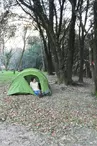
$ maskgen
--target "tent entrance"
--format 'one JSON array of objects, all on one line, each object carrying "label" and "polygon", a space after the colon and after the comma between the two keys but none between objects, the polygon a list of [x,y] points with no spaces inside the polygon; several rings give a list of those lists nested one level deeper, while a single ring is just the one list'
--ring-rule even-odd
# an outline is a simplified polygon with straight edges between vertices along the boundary
[{"label": "tent entrance", "polygon": [[26,75],[28,76],[24,76],[24,78],[28,83],[30,86],[31,78],[35,78],[38,83],[40,91],[41,89],[41,85],[38,77],[34,75]]}]

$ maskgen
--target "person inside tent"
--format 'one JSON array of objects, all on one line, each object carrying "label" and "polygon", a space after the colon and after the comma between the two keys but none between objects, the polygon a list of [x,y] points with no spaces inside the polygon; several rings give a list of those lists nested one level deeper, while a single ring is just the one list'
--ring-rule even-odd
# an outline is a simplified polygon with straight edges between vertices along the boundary
[{"label": "person inside tent", "polygon": [[40,97],[42,97],[43,96],[41,91],[39,87],[39,83],[37,82],[35,78],[31,78],[30,86],[34,92],[35,94],[36,95]]}]

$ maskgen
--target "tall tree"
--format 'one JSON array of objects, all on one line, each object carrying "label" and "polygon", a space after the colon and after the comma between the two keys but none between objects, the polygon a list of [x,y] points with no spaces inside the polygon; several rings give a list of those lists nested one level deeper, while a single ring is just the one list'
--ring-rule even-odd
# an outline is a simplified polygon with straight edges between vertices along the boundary
[{"label": "tall tree", "polygon": [[23,46],[21,55],[19,61],[17,69],[19,72],[21,70],[22,60],[26,47],[26,43],[27,37],[26,38],[27,30],[27,26],[24,26],[24,30],[23,39]]},{"label": "tall tree", "polygon": [[73,61],[74,51],[75,45],[74,47],[75,43],[75,29],[76,15],[75,11],[77,3],[77,0],[71,0],[73,1],[70,0],[70,1],[72,8],[72,13],[71,20],[69,28],[69,32],[68,47],[68,51],[67,66],[67,84],[72,84],[72,71]]},{"label": "tall tree", "polygon": [[[54,1],[49,0],[46,4],[48,5],[44,5],[45,3],[45,1],[36,0],[32,0],[29,2],[28,2],[21,0],[16,0],[17,2],[27,13],[31,12],[30,15],[35,18],[37,17],[39,22],[43,28],[44,28],[48,38],[48,40],[50,43],[50,49],[52,56],[54,64],[55,69],[58,79],[59,82],[65,81],[64,70],[64,62],[63,47],[61,43],[60,38],[62,38],[62,29],[63,15],[65,0],[60,0]],[[50,5],[52,9],[49,12],[49,17],[48,14],[48,10],[47,12],[46,9],[47,7],[47,10],[51,8],[49,8]],[[65,36],[65,33],[66,29],[65,28],[63,33]],[[55,19],[55,23],[53,20],[53,16],[54,18]],[[52,10],[53,13],[50,14]],[[58,5],[59,3],[59,7],[57,7]],[[53,15],[55,16],[51,15],[53,14],[55,14]],[[58,10],[59,8],[59,12]],[[52,24],[53,22],[53,26]]]},{"label": "tall tree", "polygon": [[95,89],[96,95],[97,93],[97,0],[95,0],[94,3],[94,8],[93,6],[94,12],[94,46],[93,50],[94,60],[94,77]]},{"label": "tall tree", "polygon": [[43,51],[45,55],[45,61],[46,69],[49,75],[53,74],[53,65],[51,53],[49,43],[50,45],[50,43],[46,34],[45,35],[45,31],[42,27],[39,21],[37,16],[36,15],[36,20],[37,24],[41,39],[42,39],[44,47]]},{"label": "tall tree", "polygon": [[[80,66],[79,77],[79,81],[82,82],[83,82],[83,71],[84,57],[84,50],[85,42],[85,38],[87,34],[86,29],[85,30],[88,18],[88,14],[90,3],[89,5],[89,0],[85,1],[83,0],[79,0],[80,5],[79,6],[79,35],[80,49]],[[84,17],[83,15],[84,12]]]}]

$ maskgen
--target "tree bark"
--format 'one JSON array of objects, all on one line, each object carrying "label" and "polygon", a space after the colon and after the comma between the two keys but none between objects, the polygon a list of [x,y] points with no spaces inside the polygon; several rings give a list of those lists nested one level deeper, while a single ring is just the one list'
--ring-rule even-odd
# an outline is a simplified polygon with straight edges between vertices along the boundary
[{"label": "tree bark", "polygon": [[79,82],[83,82],[83,71],[84,57],[84,30],[82,28],[82,34],[80,38],[80,64],[79,77]]},{"label": "tree bark", "polygon": [[83,82],[83,71],[84,57],[84,51],[85,37],[86,36],[85,29],[86,24],[87,20],[87,18],[89,7],[89,0],[87,0],[86,6],[85,15],[84,21],[82,21],[82,17],[83,11],[82,12],[83,8],[84,2],[83,0],[79,1],[81,2],[80,5],[79,16],[80,14],[80,23],[79,30],[81,29],[81,31],[79,31],[79,37],[80,45],[80,63],[79,78],[79,82]]},{"label": "tree bark", "polygon": [[47,71],[49,75],[52,75],[53,73],[53,65],[51,53],[50,48],[48,47],[46,39],[43,33],[43,31],[38,21],[37,20],[37,24],[39,29],[40,35],[43,41],[44,48],[45,56],[45,62]]},{"label": "tree bark", "polygon": [[95,0],[94,3],[94,47],[93,51],[94,59],[94,80],[95,88],[95,92],[97,95],[97,0]]},{"label": "tree bark", "polygon": [[68,51],[67,66],[67,77],[66,84],[69,84],[67,85],[72,84],[72,71],[73,61],[74,51],[75,37],[75,27],[76,17],[74,9],[75,9],[76,3],[75,1],[74,7],[72,6],[73,7],[72,10],[72,15],[70,27],[69,34],[68,47]]},{"label": "tree bark", "polygon": [[25,50],[26,44],[26,37],[27,31],[27,27],[25,27],[24,30],[23,43],[23,47],[21,55],[19,61],[17,69],[19,72],[21,70],[22,60]]}]

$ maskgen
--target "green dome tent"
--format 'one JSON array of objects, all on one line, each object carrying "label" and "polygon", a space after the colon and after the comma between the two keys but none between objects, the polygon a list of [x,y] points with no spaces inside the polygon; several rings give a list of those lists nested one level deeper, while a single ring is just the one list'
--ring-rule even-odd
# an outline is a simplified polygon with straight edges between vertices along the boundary
[{"label": "green dome tent", "polygon": [[19,73],[16,77],[12,82],[10,87],[8,91],[8,94],[7,95],[22,94],[34,94],[34,93],[31,87],[30,86],[30,82],[32,77],[35,77],[36,79],[39,83],[41,87],[41,91],[46,94],[49,95],[51,95],[51,92],[50,87],[48,81],[46,77],[40,70],[33,68],[28,68],[30,69],[26,69]]}]

